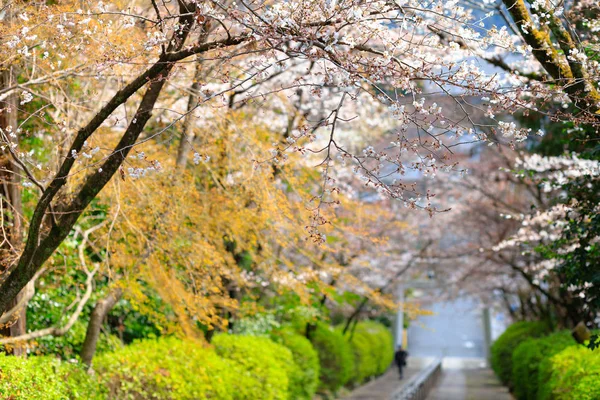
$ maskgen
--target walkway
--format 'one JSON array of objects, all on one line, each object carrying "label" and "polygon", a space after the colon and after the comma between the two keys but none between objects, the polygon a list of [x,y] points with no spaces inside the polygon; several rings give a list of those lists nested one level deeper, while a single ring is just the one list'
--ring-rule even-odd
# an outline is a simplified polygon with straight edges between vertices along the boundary
[{"label": "walkway", "polygon": [[436,387],[434,387],[427,398],[427,400],[511,400],[514,398],[509,394],[507,387],[502,386],[492,371],[487,368],[478,368],[476,369],[444,369]]},{"label": "walkway", "polygon": [[423,367],[422,363],[418,360],[409,360],[408,365],[404,372],[404,377],[401,381],[399,378],[397,369],[393,366],[382,376],[356,389],[342,399],[343,400],[389,400],[392,394],[404,384],[408,382],[410,378],[420,371]]},{"label": "walkway", "polygon": [[[477,359],[446,358],[443,362],[442,374],[438,380],[436,385],[429,394],[426,400],[514,400],[507,388],[502,386],[494,374],[489,368],[483,367],[483,360]],[[411,358],[408,367],[405,371],[404,379],[399,380],[396,368],[391,368],[387,373],[363,386],[358,388],[346,396],[341,400],[390,400],[393,393],[397,391],[415,375],[430,363],[432,359],[423,359]]]}]

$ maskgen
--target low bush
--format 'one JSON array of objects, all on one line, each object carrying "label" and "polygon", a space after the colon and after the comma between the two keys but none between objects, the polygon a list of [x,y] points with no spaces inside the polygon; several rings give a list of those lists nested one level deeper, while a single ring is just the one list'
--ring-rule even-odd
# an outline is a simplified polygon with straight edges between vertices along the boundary
[{"label": "low bush", "polygon": [[359,384],[372,377],[384,373],[392,362],[394,351],[392,334],[386,327],[379,323],[372,321],[364,321],[357,324],[353,330],[346,333],[347,337],[353,352],[354,360],[354,368],[351,382]]},{"label": "low bush", "polygon": [[548,325],[542,322],[517,322],[508,327],[504,333],[495,341],[491,348],[491,362],[492,368],[504,384],[512,388],[512,356],[514,351],[520,343],[529,338],[533,338],[540,337],[549,332]]},{"label": "low bush", "polygon": [[533,400],[537,399],[539,379],[539,368],[542,361],[546,358],[548,358],[570,346],[577,345],[570,331],[562,331],[540,338],[530,338],[520,343],[514,351],[512,357],[512,380],[514,387],[514,394],[517,399],[522,400]]},{"label": "low bush", "polygon": [[595,400],[600,399],[600,354],[597,350],[593,351],[582,345],[576,345],[568,347],[555,355],[544,360],[540,366],[539,379],[540,385],[538,393],[538,399],[543,400]]},{"label": "low bush", "polygon": [[367,335],[360,331],[356,331],[347,335],[354,358],[354,367],[350,383],[359,384],[365,381],[372,376],[377,375],[378,366],[377,355],[374,350],[375,344],[374,338]]},{"label": "low bush", "polygon": [[374,344],[374,353],[377,354],[377,368],[375,372],[376,376],[382,374],[388,369],[392,362],[394,357],[394,342],[392,333],[387,327],[380,323],[373,321],[365,321],[358,323],[355,332],[360,332],[371,338]]},{"label": "low bush", "polygon": [[272,339],[290,350],[295,364],[292,373],[289,378],[289,400],[311,400],[316,392],[319,382],[319,359],[317,353],[309,340],[290,329],[286,329],[276,331],[272,333]]},{"label": "low bush", "polygon": [[311,341],[318,354],[320,366],[320,390],[335,393],[352,378],[354,367],[354,358],[351,346],[341,332],[319,322],[311,335]]},{"label": "low bush", "polygon": [[44,356],[32,356],[28,358],[9,356],[0,353],[0,399],[27,400],[31,399],[46,400],[79,399],[104,399],[106,395],[102,386],[94,379],[88,375],[80,365],[71,364],[52,357]]},{"label": "low bush", "polygon": [[246,378],[240,367],[217,356],[212,349],[203,347],[200,343],[193,341],[185,341],[170,337],[163,337],[156,340],[146,340],[138,341],[115,352],[100,355],[93,361],[96,371],[108,389],[110,399],[224,399],[231,400],[239,398],[233,395],[234,387],[258,385],[258,383]]},{"label": "low bush", "polygon": [[265,337],[219,334],[214,337],[212,343],[217,354],[225,359],[232,360],[242,368],[235,374],[244,375],[252,380],[254,384],[237,384],[235,399],[244,399],[253,400],[257,399],[274,400],[288,400],[289,377],[294,375],[296,367],[291,352],[285,347],[276,343]]}]

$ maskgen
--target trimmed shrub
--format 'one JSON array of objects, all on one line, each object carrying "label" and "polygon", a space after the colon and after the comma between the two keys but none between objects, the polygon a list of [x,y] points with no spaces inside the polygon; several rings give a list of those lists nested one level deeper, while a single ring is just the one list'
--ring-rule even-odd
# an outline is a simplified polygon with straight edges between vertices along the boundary
[{"label": "trimmed shrub", "polygon": [[385,372],[393,360],[394,350],[392,333],[383,325],[373,321],[363,321],[358,323],[353,331],[346,334],[354,355],[354,364],[355,366],[351,380],[354,383],[361,383],[374,376],[379,375]]},{"label": "trimmed shrub", "polygon": [[316,392],[319,382],[319,359],[316,351],[309,340],[290,329],[284,329],[272,333],[272,339],[290,350],[295,364],[289,379],[289,400],[311,400]]},{"label": "trimmed shrub", "polygon": [[495,341],[491,348],[491,367],[505,385],[512,387],[512,354],[519,344],[529,338],[534,338],[542,336],[549,331],[547,324],[540,322],[517,322],[508,327],[504,333]]},{"label": "trimmed shrub", "polygon": [[347,333],[347,337],[354,357],[354,367],[352,376],[350,380],[351,383],[359,384],[365,381],[372,376],[377,375],[378,367],[377,355],[375,349],[375,342],[374,338],[358,330],[352,333]]},{"label": "trimmed shrub", "polygon": [[0,353],[0,398],[4,399],[19,400],[37,399],[42,400],[85,399],[106,399],[105,391],[99,383],[87,374],[81,366],[60,361],[56,358],[44,356],[33,356],[26,358],[10,356]]},{"label": "trimmed shrub", "polygon": [[520,343],[513,353],[512,358],[512,381],[514,385],[514,394],[517,399],[522,400],[535,400],[537,396],[539,380],[539,371],[540,363],[546,358],[548,358],[570,346],[576,345],[575,341],[572,337],[570,331],[561,331],[542,338],[530,338]]},{"label": "trimmed shrub", "polygon": [[219,358],[211,348],[205,348],[196,341],[185,341],[170,337],[163,337],[156,340],[146,340],[138,341],[115,352],[101,355],[94,360],[95,369],[109,389],[109,399],[239,399],[233,394],[234,387],[245,386],[258,386],[258,382],[248,379],[240,367],[233,363]]},{"label": "trimmed shrub", "polygon": [[361,332],[371,338],[374,343],[374,353],[377,354],[377,364],[376,375],[380,375],[387,371],[393,360],[394,356],[394,340],[391,331],[383,324],[373,321],[364,321],[357,324],[355,332]]},{"label": "trimmed shrub", "polygon": [[311,341],[319,356],[320,370],[320,390],[336,393],[339,388],[348,383],[352,376],[354,369],[354,359],[351,346],[340,332],[322,323],[318,323],[311,336]]},{"label": "trimmed shrub", "polygon": [[254,381],[253,386],[239,385],[235,390],[237,391],[235,399],[288,400],[289,376],[293,375],[296,367],[291,352],[285,347],[276,343],[265,337],[219,334],[214,337],[212,343],[217,354],[241,366],[241,370],[237,374],[246,374]]},{"label": "trimmed shrub", "polygon": [[537,399],[544,400],[596,400],[600,398],[600,352],[590,350],[586,347],[581,345],[567,347],[567,348],[551,357],[543,361],[540,367],[539,378],[540,386]]},{"label": "trimmed shrub", "polygon": [[116,352],[103,354],[94,360],[95,369],[109,390],[109,398],[114,399],[234,399],[228,392],[231,388],[236,377],[233,371],[235,367],[219,358],[211,349],[202,347],[199,343],[192,341],[184,341],[171,337],[163,337],[156,340],[146,340],[138,341]]}]

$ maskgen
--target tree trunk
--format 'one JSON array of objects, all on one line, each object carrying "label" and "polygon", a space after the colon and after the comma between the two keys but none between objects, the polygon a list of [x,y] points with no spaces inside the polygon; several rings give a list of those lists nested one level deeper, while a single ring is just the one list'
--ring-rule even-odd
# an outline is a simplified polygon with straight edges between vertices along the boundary
[{"label": "tree trunk", "polygon": [[90,367],[95,353],[102,325],[108,314],[111,311],[122,296],[122,288],[118,288],[111,292],[108,296],[98,302],[92,312],[88,325],[85,338],[81,352],[81,357],[82,361],[86,366]]},{"label": "tree trunk", "polygon": [[192,143],[195,137],[194,130],[194,124],[195,120],[194,111],[197,106],[199,100],[200,80],[202,77],[202,64],[200,60],[197,60],[195,69],[194,80],[190,88],[190,93],[188,97],[187,113],[184,119],[181,137],[178,150],[176,164],[179,169],[184,168],[187,162],[189,152],[192,148]]},{"label": "tree trunk", "polygon": [[[195,63],[195,71],[192,85],[191,85],[188,98],[187,112],[183,123],[182,134],[177,154],[176,165],[180,170],[186,166],[188,154],[192,147],[192,143],[195,136],[194,131],[195,119],[194,112],[198,104],[200,96],[201,81],[203,77],[202,65],[202,61],[201,57],[197,57]],[[205,43],[211,31],[218,24],[212,24],[209,18],[201,25],[200,34],[197,41],[198,44]]]},{"label": "tree trunk", "polygon": [[[0,281],[4,280],[3,275],[8,274],[19,256],[22,239],[22,208],[20,178],[20,170],[12,159],[8,147],[4,151],[0,150],[0,213],[2,226],[0,240]],[[2,132],[0,142],[11,144],[18,144],[17,130],[18,126],[18,96],[13,92],[0,102],[0,128]],[[11,325],[0,328],[0,335],[12,337],[23,335],[26,331],[26,304],[14,315]],[[16,79],[12,66],[0,73],[0,88],[10,88],[16,84]],[[18,345],[12,348],[13,355],[20,355],[24,353],[24,349]],[[18,304],[23,295],[22,291],[8,307],[11,308]]]}]

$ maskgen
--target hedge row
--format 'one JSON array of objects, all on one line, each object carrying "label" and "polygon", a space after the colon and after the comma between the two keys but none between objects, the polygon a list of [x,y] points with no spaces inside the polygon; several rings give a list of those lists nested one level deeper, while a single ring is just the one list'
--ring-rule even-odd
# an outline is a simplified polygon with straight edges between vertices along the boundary
[{"label": "hedge row", "polygon": [[[562,331],[540,337],[540,329],[529,323],[517,323],[508,328],[506,332],[500,336],[492,348],[492,360],[494,369],[500,378],[512,386],[513,392],[517,400],[585,400],[600,399],[600,351],[591,351],[587,347],[577,344],[569,331]],[[509,367],[511,371],[509,379],[505,381],[501,374],[506,374]],[[506,356],[511,353],[510,362]]]},{"label": "hedge row", "polygon": [[513,353],[520,343],[530,338],[540,337],[550,332],[547,324],[540,322],[517,322],[508,327],[504,333],[495,341],[491,348],[491,364],[492,368],[505,386],[513,387],[512,376],[513,371],[512,360]]},{"label": "hedge row", "polygon": [[374,376],[380,375],[385,372],[391,363],[394,357],[393,338],[388,329],[382,325],[375,322],[368,321],[358,323],[354,331],[350,336],[349,340],[354,356],[354,368],[351,380],[355,383],[360,384]]},{"label": "hedge row", "polygon": [[311,400],[317,390],[319,383],[319,376],[320,368],[318,355],[315,349],[309,340],[304,337],[297,334],[292,329],[286,329],[273,332],[271,337],[276,342],[281,344],[291,351],[294,362],[292,366],[293,370],[290,376],[289,389],[290,399],[299,400]]},{"label": "hedge row", "polygon": [[524,400],[528,399],[535,400],[538,398],[538,387],[544,387],[546,381],[540,378],[540,364],[543,360],[556,354],[568,347],[576,344],[569,331],[561,331],[539,339],[531,338],[524,341],[514,350],[512,358],[512,379],[514,386],[514,393],[516,398]]},{"label": "hedge row", "polygon": [[358,323],[352,334],[343,335],[341,331],[319,323],[310,341],[292,330],[285,329],[272,332],[270,338],[264,337],[220,334],[215,336],[209,348],[197,342],[167,337],[140,341],[114,352],[98,355],[94,361],[95,376],[89,375],[80,366],[49,357],[30,357],[26,359],[0,355],[0,398],[53,400],[66,399],[140,399],[283,400],[311,400],[317,390],[335,393],[342,385],[360,383],[387,370],[393,356],[393,347],[391,335],[384,326],[371,322]]},{"label": "hedge row", "polygon": [[310,339],[319,356],[320,368],[320,391],[335,393],[344,385],[358,385],[372,377],[379,375],[386,371],[393,359],[394,350],[393,345],[393,338],[389,330],[384,326],[378,323],[370,321],[365,321],[357,324],[352,331],[347,332],[344,336],[341,327],[333,328],[323,324],[318,324]]},{"label": "hedge row", "polygon": [[597,350],[592,351],[585,346],[579,345],[575,345],[569,347],[558,353],[544,360],[540,366],[539,380],[542,384],[539,390],[538,399],[543,400],[595,400],[600,399],[600,352]]}]

